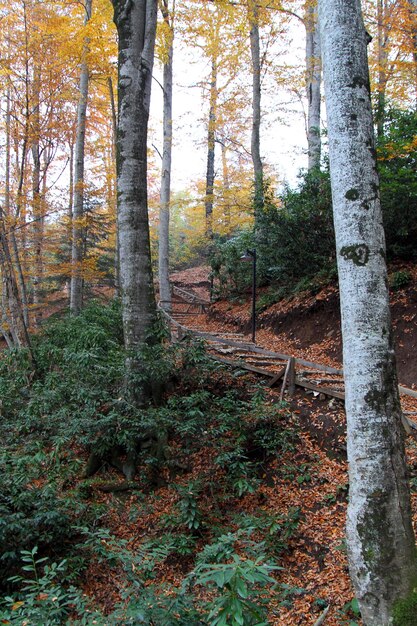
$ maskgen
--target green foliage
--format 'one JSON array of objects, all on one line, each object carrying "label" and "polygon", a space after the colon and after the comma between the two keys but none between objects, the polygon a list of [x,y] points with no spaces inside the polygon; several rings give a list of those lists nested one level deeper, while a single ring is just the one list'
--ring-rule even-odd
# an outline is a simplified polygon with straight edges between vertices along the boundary
[{"label": "green foliage", "polygon": [[[48,626],[59,626],[66,624],[85,626],[92,623],[105,624],[100,620],[100,615],[91,610],[81,592],[72,586],[64,586],[61,581],[65,579],[66,561],[49,563],[47,558],[36,558],[38,550],[36,547],[29,551],[22,550],[21,554],[23,575],[17,575],[11,578],[11,582],[19,585],[21,590],[17,597],[6,596],[3,601],[2,615],[3,623],[18,626],[25,624],[44,624]],[[79,619],[69,619],[70,615],[78,615]]]},{"label": "green foliage", "polygon": [[209,626],[267,626],[265,601],[262,591],[265,587],[276,583],[275,579],[270,576],[271,571],[281,568],[265,563],[262,556],[254,559],[242,558],[237,554],[233,554],[230,563],[210,564],[201,564],[196,572],[196,583],[217,589],[219,595],[210,604],[210,611],[207,617]]},{"label": "green foliage", "polygon": [[416,623],[417,607],[417,594],[415,590],[406,598],[398,600],[395,604],[393,611],[393,626],[412,626]]},{"label": "green foliage", "polygon": [[335,246],[331,207],[331,195],[328,171],[322,172],[315,170],[300,175],[300,183],[298,189],[285,188],[279,199],[274,198],[267,185],[265,192],[265,204],[263,210],[259,215],[258,226],[259,231],[256,236],[256,244],[259,262],[259,278],[261,283],[268,282],[289,287],[297,283],[301,278],[313,276],[325,269],[331,270],[335,260]]},{"label": "green foliage", "polygon": [[347,624],[349,626],[358,626],[358,621],[355,621],[360,618],[361,614],[358,601],[355,597],[352,600],[346,603],[339,612],[339,615],[343,624]]},{"label": "green foliage", "polygon": [[245,289],[249,288],[252,282],[252,264],[241,260],[247,249],[253,247],[253,235],[249,230],[244,230],[236,233],[233,237],[229,239],[217,237],[214,241],[210,258],[211,272],[211,277],[214,281],[214,291],[213,295],[221,297],[240,295]]},{"label": "green foliage", "polygon": [[378,146],[378,161],[380,177],[381,193],[381,198],[387,246],[387,251],[390,257],[415,258],[417,253],[417,166],[417,146],[415,140],[417,133],[417,115],[415,111],[402,111],[395,108],[387,111],[383,137]]},{"label": "green foliage", "polygon": [[[266,588],[274,581],[268,576],[273,567],[265,561],[264,552],[279,554],[277,535],[289,537],[289,521],[262,517],[262,521],[250,521],[235,533],[224,534],[232,514],[223,505],[225,499],[253,492],[268,461],[284,450],[292,450],[296,436],[290,432],[287,409],[281,406],[264,406],[264,392],[261,388],[248,399],[239,391],[230,389],[230,378],[219,365],[207,360],[204,345],[185,341],[175,346],[147,346],[141,355],[144,370],[137,372],[137,383],[151,388],[153,395],[147,407],[132,407],[121,393],[126,355],[123,349],[120,311],[117,302],[106,307],[93,303],[79,316],[52,321],[33,339],[39,370],[34,378],[25,352],[0,356],[0,388],[4,393],[0,416],[2,452],[0,458],[2,489],[0,496],[0,546],[2,572],[17,586],[16,596],[8,586],[2,609],[10,624],[32,623],[37,624],[157,624],[163,626],[219,626],[224,623],[247,625],[265,623]],[[204,446],[210,449],[223,471],[201,473],[196,481],[179,480],[177,505],[168,517],[169,533],[155,533],[150,540],[132,545],[101,527],[103,511],[94,501],[96,479],[78,481],[88,452],[93,451],[104,464],[112,462],[111,451],[134,452],[144,467],[164,467],[164,480],[170,480],[173,472],[187,472],[191,455]],[[110,615],[102,616],[74,586],[87,562],[103,562],[119,576],[123,571],[123,598]],[[196,556],[195,567],[178,588],[154,584],[165,562],[193,566],[191,557]],[[153,496],[138,494],[128,514],[130,523],[152,512]],[[208,585],[213,602],[209,607],[201,600],[201,585]],[[24,576],[18,573],[20,550],[24,549]],[[213,520],[224,533],[213,542]],[[210,493],[215,506],[203,507]],[[250,540],[252,532],[261,537],[261,543]],[[159,455],[159,443],[167,454]]]},{"label": "green foliage", "polygon": [[247,493],[254,493],[258,482],[254,475],[254,466],[243,453],[242,449],[238,447],[234,450],[223,452],[216,457],[216,463],[227,472],[227,478],[231,488],[236,495],[240,497]]},{"label": "green foliage", "polygon": [[392,274],[389,278],[390,287],[393,291],[397,291],[402,289],[406,287],[411,283],[412,277],[410,273],[405,270],[401,270],[403,271],[398,271]]},{"label": "green foliage", "polygon": [[272,557],[276,557],[289,548],[289,541],[296,533],[300,522],[302,518],[300,507],[291,507],[286,514],[271,515],[266,512],[261,510],[258,515],[247,515],[239,519],[239,524],[242,529],[246,529],[260,533],[267,553]]},{"label": "green foliage", "polygon": [[56,555],[74,535],[72,520],[75,515],[81,519],[86,513],[85,505],[73,501],[70,495],[66,498],[62,496],[62,485],[79,470],[79,462],[68,452],[58,448],[45,453],[39,446],[33,445],[24,452],[18,448],[14,450],[7,449],[0,455],[0,472],[2,487],[0,495],[0,561],[3,572],[6,576],[16,569],[20,550],[31,548],[35,543],[42,547],[43,551],[53,551]]},{"label": "green foliage", "polygon": [[202,521],[202,512],[198,503],[198,497],[202,487],[199,481],[193,481],[184,487],[178,487],[178,491],[180,495],[180,499],[178,505],[179,514],[176,520],[180,526],[181,525],[185,526],[191,531],[196,531],[200,528]]}]

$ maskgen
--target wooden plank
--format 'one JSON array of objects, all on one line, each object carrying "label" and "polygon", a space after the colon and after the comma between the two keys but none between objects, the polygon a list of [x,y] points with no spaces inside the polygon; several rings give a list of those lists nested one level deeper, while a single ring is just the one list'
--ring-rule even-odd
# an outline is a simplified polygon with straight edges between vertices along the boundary
[{"label": "wooden plank", "polygon": [[399,385],[399,391],[401,395],[407,395],[412,397],[417,398],[417,391],[407,388],[403,386]]},{"label": "wooden plank", "polygon": [[223,358],[210,355],[210,358],[216,361],[230,366],[236,369],[241,369],[245,370],[270,377],[274,379],[276,377],[276,373],[271,371],[251,366],[242,361],[243,362]]},{"label": "wooden plank", "polygon": [[271,389],[284,375],[286,370],[286,367],[285,367],[280,370],[268,384],[268,385]]},{"label": "wooden plank", "polygon": [[321,387],[304,380],[297,377],[295,379],[295,384],[306,389],[312,390],[329,396],[344,400],[345,396],[344,392],[339,391],[325,387]]}]

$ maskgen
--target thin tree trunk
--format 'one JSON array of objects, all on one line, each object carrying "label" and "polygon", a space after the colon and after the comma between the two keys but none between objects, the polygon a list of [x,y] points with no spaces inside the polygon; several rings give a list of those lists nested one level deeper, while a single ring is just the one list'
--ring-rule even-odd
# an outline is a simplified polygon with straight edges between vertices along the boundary
[{"label": "thin tree trunk", "polygon": [[217,99],[218,94],[217,89],[217,63],[215,58],[212,58],[212,66],[210,86],[210,101],[208,125],[207,150],[206,190],[205,196],[206,235],[208,239],[213,239],[213,214],[214,192],[215,166],[215,141],[216,121]]},{"label": "thin tree trunk", "polygon": [[10,137],[11,131],[11,101],[10,88],[8,86],[6,96],[6,126],[5,131],[6,135],[5,156],[5,185],[4,208],[6,218],[10,218],[10,169],[11,157],[10,159],[11,151]]},{"label": "thin tree trunk", "polygon": [[260,151],[261,106],[261,69],[260,46],[259,19],[259,9],[256,0],[249,0],[248,9],[250,32],[250,42],[252,69],[252,85],[253,89],[252,106],[253,113],[252,118],[251,150],[254,173],[255,222],[256,222],[258,209],[262,209],[264,204],[263,189],[263,166]]},{"label": "thin tree trunk", "polygon": [[323,56],[333,202],[341,303],[350,489],[347,522],[347,541],[350,572],[365,626],[387,626],[391,624],[393,605],[412,591],[417,575],[415,543],[411,521],[410,498],[405,459],[404,440],[391,329],[385,258],[385,243],[380,205],[366,47],[367,36],[362,19],[360,0],[319,0],[320,28]]},{"label": "thin tree trunk", "polygon": [[230,183],[228,166],[227,159],[227,149],[224,141],[220,143],[221,147],[222,163],[223,178],[224,198],[224,211],[225,225],[228,229],[230,227],[231,217],[231,211],[229,194],[230,190]]},{"label": "thin tree trunk", "polygon": [[40,109],[39,105],[40,91],[40,82],[41,78],[39,69],[36,65],[34,69],[33,90],[32,131],[32,144],[31,148],[33,164],[32,177],[32,202],[33,226],[33,250],[34,256],[33,267],[34,271],[33,278],[33,303],[35,306],[34,321],[36,326],[39,323],[42,316],[40,309],[41,303],[41,288],[43,269],[43,225],[41,201],[41,192],[40,188],[41,176],[40,132]]},{"label": "thin tree trunk", "polygon": [[321,150],[320,124],[321,108],[321,62],[320,39],[317,20],[317,3],[308,3],[306,10],[305,20],[306,34],[306,81],[308,108],[307,121],[308,157],[308,169],[309,171],[320,167]]},{"label": "thin tree trunk", "polygon": [[2,271],[6,296],[10,313],[10,321],[12,333],[16,346],[20,347],[24,346],[28,348],[32,359],[34,362],[29,334],[22,307],[11,254],[8,239],[9,234],[6,230],[4,220],[4,213],[2,208],[0,208],[0,264]]},{"label": "thin tree trunk", "polygon": [[411,13],[411,30],[413,46],[414,77],[415,104],[415,108],[417,111],[417,0],[409,0],[410,9]]},{"label": "thin tree trunk", "polygon": [[[117,181],[118,185],[118,220],[120,251],[120,273],[125,346],[128,351],[137,351],[145,344],[156,317],[156,308],[151,261],[147,193],[147,136],[157,15],[157,0],[137,0],[134,4],[121,0],[112,0],[114,8],[114,19],[119,35],[118,122]],[[138,357],[134,356],[127,361],[128,377],[138,369]],[[131,385],[128,391],[137,398],[137,394]]]},{"label": "thin tree trunk", "polygon": [[[87,59],[89,43],[89,38],[85,38],[82,55],[79,88],[79,97],[77,113],[77,122],[74,171],[74,198],[72,228],[71,279],[70,300],[70,311],[76,315],[80,313],[82,307],[83,291],[83,275],[82,271],[84,238],[84,226],[83,222],[84,212],[84,180],[86,120],[88,101],[89,79],[89,72]],[[91,20],[92,0],[85,0],[85,25]]]},{"label": "thin tree trunk", "polygon": [[159,222],[159,294],[161,305],[165,310],[171,310],[171,291],[169,277],[169,234],[170,212],[171,174],[173,121],[172,112],[173,76],[173,51],[174,31],[170,19],[168,7],[168,0],[163,0],[162,10],[164,21],[169,30],[170,37],[166,60],[163,70],[163,96],[164,100],[163,115],[163,143]]},{"label": "thin tree trunk", "polygon": [[377,134],[378,138],[382,137],[384,132],[384,127],[386,103],[387,68],[388,60],[388,52],[387,50],[388,36],[386,24],[386,11],[385,0],[377,0],[377,8],[378,48],[378,73],[377,96],[376,118],[377,128]]},{"label": "thin tree trunk", "polygon": [[[117,124],[118,126],[117,115],[112,78],[109,75],[108,80],[112,120],[112,162],[116,168],[117,140]],[[114,212],[116,228],[115,242],[114,261],[115,266],[114,269],[114,283],[115,293],[118,297],[120,294],[120,279],[119,274],[120,272],[119,268],[120,264],[118,228],[117,223],[117,207],[114,206]],[[116,198],[116,193],[112,193],[112,197]],[[114,200],[111,205],[116,205],[117,204]],[[116,180],[117,178],[117,167],[116,169]]]}]

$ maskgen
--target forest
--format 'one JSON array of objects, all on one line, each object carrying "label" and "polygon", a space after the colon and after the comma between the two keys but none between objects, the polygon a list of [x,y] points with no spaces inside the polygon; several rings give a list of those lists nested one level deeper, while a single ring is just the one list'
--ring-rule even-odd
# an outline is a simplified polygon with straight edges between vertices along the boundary
[{"label": "forest", "polygon": [[26,626],[80,625],[219,626],[417,626],[417,362],[417,0],[0,0],[0,624]]}]

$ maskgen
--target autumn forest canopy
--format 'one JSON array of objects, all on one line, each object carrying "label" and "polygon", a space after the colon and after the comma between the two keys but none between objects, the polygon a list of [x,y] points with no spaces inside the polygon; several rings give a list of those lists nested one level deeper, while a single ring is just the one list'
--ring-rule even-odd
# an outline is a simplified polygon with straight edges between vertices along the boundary
[{"label": "autumn forest canopy", "polygon": [[[417,466],[412,406],[400,404],[387,287],[396,293],[412,285],[417,257],[417,0],[0,0],[0,571],[0,623],[32,626],[145,624],[149,626],[415,626],[417,562],[413,525],[415,485],[406,468]],[[340,299],[342,328],[328,332],[319,350],[290,356],[268,384],[255,376],[266,372],[243,354],[230,361],[240,345],[256,353],[263,369],[288,345],[273,325],[282,313],[289,321],[299,303]],[[296,362],[307,369],[326,352],[332,355],[321,369],[323,382],[342,384],[319,414],[313,399],[325,397],[311,381],[295,394]],[[222,358],[214,357],[207,332],[225,344]],[[343,341],[343,368],[332,341],[338,332]],[[194,320],[194,335],[185,331],[185,321]],[[257,316],[262,333],[257,347],[255,333]]]}]

